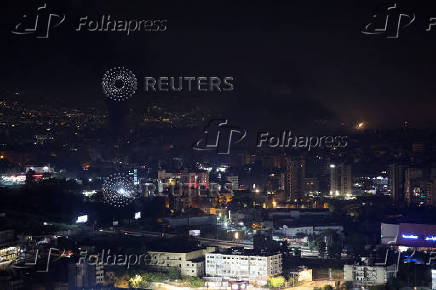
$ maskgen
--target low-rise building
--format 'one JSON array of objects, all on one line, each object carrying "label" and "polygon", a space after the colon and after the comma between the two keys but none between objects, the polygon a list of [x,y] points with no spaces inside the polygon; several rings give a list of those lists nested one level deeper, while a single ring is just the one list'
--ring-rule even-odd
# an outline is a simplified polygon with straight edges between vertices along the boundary
[{"label": "low-rise building", "polygon": [[1,231],[0,232],[0,267],[1,269],[4,265],[5,266],[18,257],[20,248],[18,246],[14,230],[3,230]]},{"label": "low-rise building", "polygon": [[381,223],[381,240],[382,244],[391,245],[410,247],[430,248],[434,248],[436,243],[436,224],[429,224],[406,222],[391,222],[387,223]]},{"label": "low-rise building", "polygon": [[171,226],[172,227],[195,226],[216,226],[216,223],[217,219],[215,215],[195,215],[197,216],[189,215],[185,215],[187,216],[167,217],[163,218],[164,222]]},{"label": "low-rise building", "polygon": [[209,248],[185,252],[172,252],[152,251],[148,251],[150,261],[149,266],[156,269],[156,270],[167,271],[171,268],[179,269],[182,276],[189,276],[200,277],[204,276],[204,272],[205,266],[204,260],[205,254],[211,252],[215,251],[215,247],[207,247]]},{"label": "low-rise building", "polygon": [[300,234],[303,235],[307,236],[316,235],[323,233],[325,231],[329,230],[337,232],[338,234],[342,234],[344,230],[343,226],[341,225],[316,225],[318,226],[310,225],[283,225],[274,231],[275,234],[280,234],[286,237],[295,237]]},{"label": "low-rise building", "polygon": [[210,277],[222,277],[228,280],[246,280],[265,284],[269,277],[280,275],[282,272],[282,255],[279,253],[269,253],[260,251],[250,250],[232,249],[224,253],[210,253],[206,254],[206,275]]},{"label": "low-rise building", "polygon": [[389,266],[383,265],[378,265],[368,262],[368,260],[363,260],[362,262],[357,264],[351,265],[344,265],[344,280],[352,282],[355,287],[367,287],[387,284],[391,279],[395,277],[396,273],[396,266],[397,265],[393,264]]}]

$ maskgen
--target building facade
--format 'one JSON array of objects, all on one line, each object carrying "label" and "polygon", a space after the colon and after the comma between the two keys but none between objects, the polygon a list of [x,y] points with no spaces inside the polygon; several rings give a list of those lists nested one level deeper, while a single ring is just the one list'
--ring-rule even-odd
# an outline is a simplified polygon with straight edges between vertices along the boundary
[{"label": "building facade", "polygon": [[303,198],[305,193],[305,169],[306,165],[304,157],[285,157],[285,192],[290,202],[296,202]]},{"label": "building facade", "polygon": [[182,276],[187,276],[200,277],[204,276],[204,267],[205,269],[204,257],[206,253],[214,251],[216,249],[213,247],[209,247],[206,249],[197,250],[189,252],[168,252],[152,251],[148,251],[150,262],[149,266],[158,270],[163,271],[167,271],[171,268],[179,269]]},{"label": "building facade", "polygon": [[384,266],[369,265],[363,264],[357,265],[344,265],[344,280],[347,281],[352,282],[354,287],[367,287],[387,284],[395,275],[396,265]]},{"label": "building facade", "polygon": [[102,285],[104,282],[104,267],[103,263],[92,264],[86,263],[75,263],[69,265],[68,270],[68,285],[69,289],[74,289],[90,287],[94,287],[98,285]]},{"label": "building facade", "polygon": [[391,164],[389,167],[389,188],[392,199],[396,202],[403,201],[404,199],[404,188],[405,170],[405,166],[397,164]]},{"label": "building facade", "polygon": [[260,282],[266,282],[269,277],[280,275],[282,272],[282,254],[262,254],[250,251],[244,251],[236,252],[234,251],[226,254],[220,253],[210,253],[206,254],[206,275],[210,277],[221,277],[228,280],[244,280]]},{"label": "building facade", "polygon": [[339,164],[330,164],[330,195],[333,197],[344,197],[352,194],[352,185],[351,170],[351,166],[341,163]]}]

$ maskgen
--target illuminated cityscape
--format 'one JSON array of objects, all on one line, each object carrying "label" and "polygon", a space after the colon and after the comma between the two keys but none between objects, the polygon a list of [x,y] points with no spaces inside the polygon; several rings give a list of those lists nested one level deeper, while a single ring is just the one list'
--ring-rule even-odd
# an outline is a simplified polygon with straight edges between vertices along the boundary
[{"label": "illuminated cityscape", "polygon": [[214,1],[204,2],[130,1],[50,1],[42,3],[8,0],[1,23],[3,40],[0,71],[0,290],[32,289],[277,289],[313,290],[343,289],[436,289],[436,104],[434,78],[436,71],[435,3],[397,3],[320,1],[279,3]]}]

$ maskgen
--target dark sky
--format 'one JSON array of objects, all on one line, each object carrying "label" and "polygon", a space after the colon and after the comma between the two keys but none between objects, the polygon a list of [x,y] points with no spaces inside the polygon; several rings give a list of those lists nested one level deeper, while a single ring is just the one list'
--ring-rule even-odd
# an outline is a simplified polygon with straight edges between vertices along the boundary
[{"label": "dark sky", "polygon": [[[399,128],[405,120],[415,127],[436,127],[436,87],[436,30],[425,33],[430,17],[436,17],[436,4],[429,1],[397,1],[398,11],[416,15],[416,20],[408,27],[401,30],[399,39],[387,39],[385,35],[365,35],[360,32],[371,19],[371,15],[388,2],[380,1],[200,1],[22,1],[2,1],[0,72],[0,85],[2,89],[23,91],[51,99],[80,104],[92,103],[102,99],[100,80],[105,70],[117,65],[129,67],[139,76],[228,75],[235,77],[235,91],[230,94],[211,94],[187,96],[178,100],[212,108],[229,118],[238,120],[240,125],[256,123],[259,127],[272,125],[287,128],[295,126],[320,126],[318,120],[327,120],[328,126],[336,127],[343,122],[349,126],[360,120],[366,120],[371,128]],[[123,32],[74,32],[80,16],[98,19],[104,13],[118,19],[168,19],[166,32],[137,32],[127,37]],[[31,35],[23,36],[13,35],[11,31],[24,14],[32,14],[41,3],[46,3],[52,13],[66,14],[66,22],[51,31],[49,39],[36,39]],[[144,94],[135,97],[148,97]]]}]

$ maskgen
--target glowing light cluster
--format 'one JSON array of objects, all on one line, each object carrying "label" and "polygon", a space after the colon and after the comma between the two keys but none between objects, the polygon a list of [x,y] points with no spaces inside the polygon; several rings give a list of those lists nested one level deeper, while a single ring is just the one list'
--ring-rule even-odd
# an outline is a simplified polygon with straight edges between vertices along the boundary
[{"label": "glowing light cluster", "polygon": [[103,196],[105,202],[112,205],[116,207],[123,207],[127,205],[133,201],[136,197],[136,191],[134,183],[132,178],[127,174],[119,172],[111,175],[104,180],[103,185]]},{"label": "glowing light cluster", "polygon": [[137,79],[133,72],[123,67],[116,67],[107,71],[104,75],[102,81],[102,86],[104,94],[110,99],[120,102],[128,100],[137,90]]},{"label": "glowing light cluster", "polygon": [[429,236],[424,239],[427,241],[436,241],[436,236]]},{"label": "glowing light cluster", "polygon": [[86,223],[88,220],[88,215],[84,215],[82,216],[78,216],[76,222],[77,223]]},{"label": "glowing light cluster", "polygon": [[417,235],[409,234],[402,234],[402,237],[405,239],[414,239],[414,240],[418,239],[418,236]]}]

